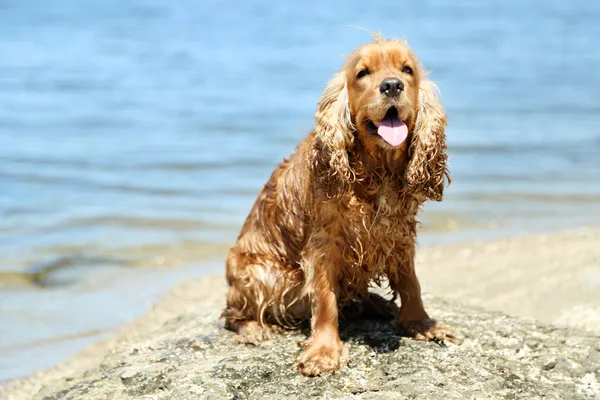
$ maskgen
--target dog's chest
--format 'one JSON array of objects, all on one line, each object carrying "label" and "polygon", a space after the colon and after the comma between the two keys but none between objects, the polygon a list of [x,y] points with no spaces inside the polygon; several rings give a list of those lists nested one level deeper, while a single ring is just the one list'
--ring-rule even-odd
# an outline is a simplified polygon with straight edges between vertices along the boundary
[{"label": "dog's chest", "polygon": [[412,240],[414,230],[417,207],[394,194],[387,191],[383,190],[366,200],[353,196],[350,200],[351,213],[349,213],[348,227],[347,232],[351,235],[349,242],[362,250],[354,252],[359,258],[372,257],[380,258],[393,252],[408,240]]},{"label": "dog's chest", "polygon": [[341,284],[343,293],[350,298],[356,294],[365,290],[372,281],[378,282],[392,269],[405,264],[404,260],[409,257],[413,239],[410,226],[414,226],[414,214],[410,208],[397,201],[398,196],[391,197],[385,193],[378,193],[378,196],[371,196],[367,199],[353,196],[349,199],[347,213],[344,213],[345,226],[343,243],[347,246],[343,249],[345,265],[342,269]]}]

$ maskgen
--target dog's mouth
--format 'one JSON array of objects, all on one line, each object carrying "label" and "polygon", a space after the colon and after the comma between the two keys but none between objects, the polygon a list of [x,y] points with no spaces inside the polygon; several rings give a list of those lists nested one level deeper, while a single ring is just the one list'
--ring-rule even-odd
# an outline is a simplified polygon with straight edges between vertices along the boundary
[{"label": "dog's mouth", "polygon": [[369,132],[378,134],[385,142],[392,146],[398,146],[404,142],[408,135],[408,128],[405,122],[400,120],[398,115],[398,111],[396,107],[390,107],[382,120],[378,122],[370,121],[367,122],[367,127]]}]

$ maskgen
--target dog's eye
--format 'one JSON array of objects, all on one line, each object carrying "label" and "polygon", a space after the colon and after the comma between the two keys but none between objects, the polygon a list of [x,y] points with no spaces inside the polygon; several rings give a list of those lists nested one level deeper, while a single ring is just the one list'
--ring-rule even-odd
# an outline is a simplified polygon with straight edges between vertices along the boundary
[{"label": "dog's eye", "polygon": [[370,74],[370,71],[366,68],[360,71],[359,71],[356,78],[359,79]]},{"label": "dog's eye", "polygon": [[404,66],[402,70],[402,72],[407,74],[409,75],[413,75],[414,73],[413,69],[409,66]]}]

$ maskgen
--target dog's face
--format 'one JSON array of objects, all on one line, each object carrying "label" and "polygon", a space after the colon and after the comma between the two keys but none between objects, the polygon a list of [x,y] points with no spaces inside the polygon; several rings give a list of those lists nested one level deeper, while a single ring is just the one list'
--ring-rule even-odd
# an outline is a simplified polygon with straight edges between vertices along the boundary
[{"label": "dog's face", "polygon": [[360,164],[393,169],[402,181],[402,186],[408,191],[428,199],[441,200],[448,177],[445,132],[447,118],[440,101],[437,86],[426,75],[414,53],[404,41],[383,39],[377,36],[372,43],[357,48],[347,59],[341,70],[330,80],[319,101],[315,115],[316,123],[314,133],[326,157],[330,175],[342,183],[354,182],[356,173],[349,156],[360,157]]},{"label": "dog's face", "polygon": [[410,136],[414,129],[418,108],[420,73],[418,62],[413,52],[402,41],[387,41],[373,43],[360,47],[350,58],[345,70],[348,90],[348,102],[352,120],[357,132],[357,138],[368,151],[375,151],[380,148],[406,151],[410,142]]}]

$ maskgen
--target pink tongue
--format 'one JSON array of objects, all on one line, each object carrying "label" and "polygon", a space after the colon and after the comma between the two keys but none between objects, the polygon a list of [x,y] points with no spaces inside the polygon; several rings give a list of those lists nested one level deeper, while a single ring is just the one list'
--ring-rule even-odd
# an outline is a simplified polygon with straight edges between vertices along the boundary
[{"label": "pink tongue", "polygon": [[374,124],[378,127],[378,134],[388,143],[393,146],[397,146],[404,142],[407,137],[408,133],[407,127],[405,123],[399,120],[395,119],[386,119]]}]

